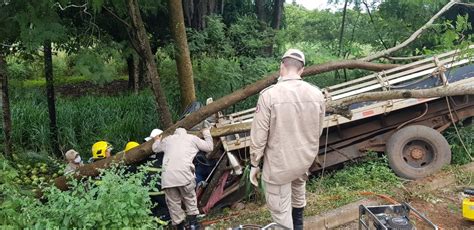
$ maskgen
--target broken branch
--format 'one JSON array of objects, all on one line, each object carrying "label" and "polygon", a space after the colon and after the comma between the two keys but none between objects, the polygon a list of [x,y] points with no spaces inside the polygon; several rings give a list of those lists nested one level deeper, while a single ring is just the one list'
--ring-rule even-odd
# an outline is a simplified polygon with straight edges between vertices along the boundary
[{"label": "broken branch", "polygon": [[417,38],[428,28],[433,24],[433,22],[454,5],[459,3],[459,1],[457,0],[452,0],[447,4],[439,11],[426,23],[420,28],[416,31],[407,39],[398,45],[393,47],[376,53],[360,59],[358,60],[365,61],[372,61],[386,56],[405,47],[411,43]]}]

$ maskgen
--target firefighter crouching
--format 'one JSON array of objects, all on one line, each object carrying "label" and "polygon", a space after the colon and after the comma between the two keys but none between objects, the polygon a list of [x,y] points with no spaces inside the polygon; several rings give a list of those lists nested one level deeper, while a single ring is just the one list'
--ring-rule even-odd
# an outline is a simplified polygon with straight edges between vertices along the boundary
[{"label": "firefighter crouching", "polygon": [[[199,151],[210,152],[213,148],[213,142],[209,127],[201,130],[205,141],[194,135],[187,134],[187,131],[183,128],[178,128],[173,134],[161,140],[161,136],[154,137],[155,141],[152,147],[154,152],[164,152],[161,180],[162,188],[164,192],[167,205],[169,209],[173,225],[179,229],[184,229],[186,216],[187,214],[189,223],[191,229],[199,229],[199,225],[196,217],[199,213],[197,206],[197,201],[195,189],[196,185],[195,180],[195,171],[193,163],[193,159]],[[183,203],[186,208],[186,212],[181,208]]]}]

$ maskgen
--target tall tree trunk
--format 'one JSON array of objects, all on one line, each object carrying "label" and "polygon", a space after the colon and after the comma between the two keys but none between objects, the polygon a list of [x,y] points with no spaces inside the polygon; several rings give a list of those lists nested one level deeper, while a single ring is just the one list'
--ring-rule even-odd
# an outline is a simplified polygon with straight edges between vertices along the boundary
[{"label": "tall tree trunk", "polygon": [[160,79],[157,68],[155,57],[151,50],[150,43],[141,16],[137,0],[127,0],[128,8],[128,13],[130,17],[132,29],[134,46],[137,50],[136,50],[142,57],[144,61],[145,66],[150,78],[152,87],[155,97],[155,99],[159,113],[160,120],[163,128],[168,128],[173,124],[171,115],[166,97],[163,90],[161,86]]},{"label": "tall tree trunk", "polygon": [[139,74],[140,76],[139,63],[139,58],[135,57],[133,62],[134,70],[134,86],[134,90],[135,94],[138,94],[140,87],[140,79]]},{"label": "tall tree trunk", "polygon": [[147,77],[147,73],[143,58],[139,57],[138,60],[138,77],[139,87],[140,89],[144,87],[146,82]]},{"label": "tall tree trunk", "polygon": [[272,27],[273,29],[278,30],[280,29],[281,25],[282,18],[283,14],[283,10],[284,0],[274,0],[273,14]]},{"label": "tall tree trunk", "polygon": [[11,159],[12,157],[12,146],[11,135],[12,125],[10,108],[8,88],[8,78],[7,74],[5,56],[2,54],[0,54],[0,70],[1,96],[2,100],[3,120],[4,142],[4,151],[6,156]]},{"label": "tall tree trunk", "polygon": [[[347,8],[348,0],[345,0],[345,2],[343,10],[343,16],[340,31],[339,38],[339,42],[338,55],[336,56],[340,57],[342,52],[343,46],[343,38],[345,25]],[[339,71],[336,71],[335,74],[336,78],[339,78]],[[345,71],[344,73],[344,78],[346,82],[347,80],[347,76]]]},{"label": "tall tree trunk", "polygon": [[192,22],[194,10],[194,0],[183,0],[183,9],[184,15],[186,22],[186,26],[191,27],[192,27]]},{"label": "tall tree trunk", "polygon": [[343,16],[341,24],[340,32],[339,37],[339,44],[338,53],[338,57],[340,57],[342,52],[343,46],[343,38],[345,25],[346,17],[347,8],[348,0],[345,0],[345,2],[343,10]]},{"label": "tall tree trunk", "polygon": [[61,157],[62,155],[59,148],[58,132],[57,125],[56,116],[55,99],[54,86],[53,73],[52,52],[51,41],[47,39],[44,43],[44,67],[46,82],[46,89],[48,108],[49,117],[50,137],[50,142],[51,148],[53,152],[56,156]]},{"label": "tall tree trunk", "polygon": [[267,18],[266,13],[265,4],[265,0],[255,0],[255,7],[257,18],[261,23],[266,23]]},{"label": "tall tree trunk", "polygon": [[126,59],[128,75],[128,89],[131,90],[135,90],[135,80],[137,77],[135,74],[135,65],[134,58],[132,54],[130,54]]},{"label": "tall tree trunk", "polygon": [[174,40],[175,46],[175,57],[177,68],[179,84],[180,84],[181,104],[181,108],[184,109],[194,101],[196,100],[193,76],[192,64],[191,63],[190,53],[188,47],[187,38],[185,29],[183,12],[182,7],[182,0],[169,0],[168,2],[170,17],[170,30]]}]

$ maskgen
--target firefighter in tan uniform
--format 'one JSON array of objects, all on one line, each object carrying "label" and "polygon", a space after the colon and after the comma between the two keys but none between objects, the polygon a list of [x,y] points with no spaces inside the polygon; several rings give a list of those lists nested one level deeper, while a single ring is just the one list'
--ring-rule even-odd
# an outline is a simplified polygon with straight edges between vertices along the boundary
[{"label": "firefighter in tan uniform", "polygon": [[155,141],[152,147],[154,152],[164,152],[162,168],[161,183],[165,196],[166,202],[170,212],[172,222],[179,230],[184,229],[186,216],[182,208],[182,202],[184,203],[191,229],[199,229],[196,217],[199,213],[197,206],[197,202],[195,188],[196,187],[193,160],[198,151],[210,152],[213,148],[213,140],[208,127],[202,131],[205,141],[194,135],[188,134],[186,130],[182,128],[177,128],[175,133],[161,140],[161,136],[155,137]]},{"label": "firefighter in tan uniform", "polygon": [[258,183],[257,176],[260,170],[259,165],[263,156],[263,169],[262,178],[265,185],[265,191],[266,203],[275,222],[290,229],[303,229],[303,210],[306,204],[305,193],[305,188],[308,171],[314,161],[319,149],[319,139],[323,129],[323,120],[325,112],[324,96],[318,88],[302,80],[301,76],[305,62],[304,54],[300,51],[295,49],[289,49],[282,57],[280,68],[280,75],[277,84],[269,87],[261,92],[258,101],[254,118],[251,129],[251,144],[250,148],[251,164],[250,180],[256,187]]}]

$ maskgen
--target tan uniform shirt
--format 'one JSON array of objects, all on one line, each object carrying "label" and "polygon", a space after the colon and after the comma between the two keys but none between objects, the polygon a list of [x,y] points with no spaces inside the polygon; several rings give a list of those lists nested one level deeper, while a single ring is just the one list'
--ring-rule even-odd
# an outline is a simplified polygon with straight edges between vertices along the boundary
[{"label": "tan uniform shirt", "polygon": [[263,156],[264,158],[263,173],[262,179],[266,182],[273,184],[286,184],[304,175],[309,169],[316,157],[319,149],[319,139],[323,129],[323,122],[325,110],[324,96],[318,88],[302,80],[300,76],[295,75],[280,78],[277,84],[269,87],[261,92],[259,97],[255,114],[251,129],[251,141],[250,152],[252,165],[257,166]]},{"label": "tan uniform shirt", "polygon": [[160,141],[155,141],[152,147],[154,152],[164,152],[164,157],[163,159],[161,180],[162,188],[178,187],[187,185],[195,179],[193,160],[199,150],[209,152],[213,150],[213,140],[209,130],[204,131],[203,134],[205,141],[194,135],[188,134],[186,130],[182,128],[178,128],[173,135],[167,137]]}]

